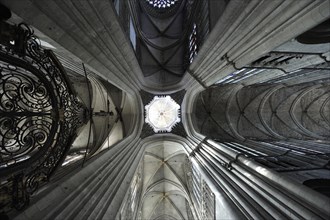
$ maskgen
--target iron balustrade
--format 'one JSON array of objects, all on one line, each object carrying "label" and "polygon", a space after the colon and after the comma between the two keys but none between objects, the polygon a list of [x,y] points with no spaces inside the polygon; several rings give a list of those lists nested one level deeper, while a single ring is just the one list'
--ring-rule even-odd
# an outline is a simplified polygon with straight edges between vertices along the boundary
[{"label": "iron balustrade", "polygon": [[43,49],[40,44],[32,29],[24,24],[12,25],[1,21],[0,30],[0,147],[0,209],[8,213],[12,208],[21,209],[28,205],[30,196],[43,184],[47,182],[57,167],[61,165],[76,135],[77,129],[83,124],[87,122],[87,109],[78,99],[67,77],[64,69],[52,51]]}]

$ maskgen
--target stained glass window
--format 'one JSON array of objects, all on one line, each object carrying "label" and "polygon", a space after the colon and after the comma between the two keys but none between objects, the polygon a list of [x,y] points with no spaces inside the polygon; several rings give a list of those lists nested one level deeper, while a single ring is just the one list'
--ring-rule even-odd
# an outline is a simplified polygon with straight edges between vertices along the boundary
[{"label": "stained glass window", "polygon": [[156,8],[168,8],[175,4],[178,0],[146,0],[149,4]]}]

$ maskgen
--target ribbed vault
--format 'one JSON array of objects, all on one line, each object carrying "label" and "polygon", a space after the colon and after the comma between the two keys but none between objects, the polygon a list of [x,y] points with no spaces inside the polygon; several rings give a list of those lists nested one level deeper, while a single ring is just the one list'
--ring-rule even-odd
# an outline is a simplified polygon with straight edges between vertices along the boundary
[{"label": "ribbed vault", "polygon": [[144,170],[142,199],[140,211],[140,219],[188,219],[190,208],[189,198],[187,190],[187,182],[185,176],[185,162],[187,157],[183,149],[182,145],[178,144],[178,143],[166,141],[166,142],[161,141],[151,146],[147,147],[143,161]]},{"label": "ribbed vault", "polygon": [[128,1],[130,10],[138,39],[137,44],[136,53],[146,82],[161,86],[172,85],[179,82],[183,76],[189,63],[188,60],[188,38],[192,31],[194,21],[198,6],[200,1],[188,1],[184,0],[176,1],[150,1],[132,0]]},{"label": "ribbed vault", "polygon": [[237,138],[241,139],[248,138],[260,140],[284,140],[285,138],[300,139],[318,139],[320,140],[329,138],[329,121],[325,115],[329,115],[329,84],[326,83],[318,85],[307,83],[288,86],[283,84],[246,86],[246,88],[239,84],[226,85],[210,88],[202,92],[195,103],[194,117],[194,121],[197,128],[201,133],[209,135],[216,139],[226,139]]},{"label": "ribbed vault", "polygon": [[[85,164],[83,169],[73,171],[65,170],[69,175],[60,182],[53,182],[51,191],[31,202],[30,206],[19,215],[16,219],[170,219],[329,219],[328,199],[296,182],[291,173],[299,177],[298,171],[306,176],[330,176],[320,173],[329,168],[328,144],[329,140],[329,81],[328,77],[329,53],[309,51],[310,55],[300,53],[274,49],[330,18],[329,0],[306,0],[302,1],[286,0],[269,1],[263,0],[177,0],[174,5],[163,10],[149,4],[152,0],[67,1],[63,0],[44,1],[40,0],[0,0],[27,23],[40,30],[57,49],[76,56],[79,63],[83,63],[104,80],[108,80],[127,94],[120,104],[112,99],[115,108],[114,123],[126,125],[118,129],[125,138]],[[159,94],[171,94],[185,89],[185,96],[181,106],[182,123],[186,133],[180,137],[173,138],[174,134],[143,136],[143,99],[140,90]],[[215,17],[220,19],[214,27],[214,16],[209,17],[213,28],[204,44],[199,43],[208,30],[207,12],[215,11],[223,11]],[[101,125],[94,129],[96,134],[105,137],[109,127],[100,119]],[[95,83],[94,94],[100,99],[103,89],[98,91]],[[186,168],[187,153],[191,164],[191,172]],[[316,84],[319,79],[327,79],[326,83]],[[322,167],[314,162],[321,157]],[[287,174],[280,173],[279,169],[292,172]],[[97,110],[107,110],[105,104]],[[298,85],[297,81],[310,84]],[[94,138],[92,142],[103,142]],[[164,2],[169,0],[153,0],[159,2]]]}]

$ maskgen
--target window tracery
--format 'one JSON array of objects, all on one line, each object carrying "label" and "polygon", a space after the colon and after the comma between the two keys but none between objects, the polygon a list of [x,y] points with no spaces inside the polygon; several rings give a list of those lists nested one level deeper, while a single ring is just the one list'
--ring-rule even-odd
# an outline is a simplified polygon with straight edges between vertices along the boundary
[{"label": "window tracery", "polygon": [[169,8],[177,2],[179,0],[146,0],[149,4],[156,8]]}]

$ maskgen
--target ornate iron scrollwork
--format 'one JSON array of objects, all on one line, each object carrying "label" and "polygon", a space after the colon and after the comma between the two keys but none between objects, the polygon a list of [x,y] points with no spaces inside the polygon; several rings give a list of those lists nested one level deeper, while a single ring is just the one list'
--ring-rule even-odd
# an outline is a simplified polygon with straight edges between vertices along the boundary
[{"label": "ornate iron scrollwork", "polygon": [[30,195],[38,189],[39,185],[48,180],[57,167],[61,164],[69,149],[75,137],[77,128],[87,121],[87,109],[78,99],[66,75],[65,71],[56,57],[50,50],[44,50],[40,45],[32,30],[25,23],[15,26],[2,22],[0,26],[0,150],[0,209],[7,210],[11,208],[22,209],[28,204]]}]

